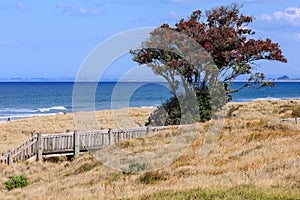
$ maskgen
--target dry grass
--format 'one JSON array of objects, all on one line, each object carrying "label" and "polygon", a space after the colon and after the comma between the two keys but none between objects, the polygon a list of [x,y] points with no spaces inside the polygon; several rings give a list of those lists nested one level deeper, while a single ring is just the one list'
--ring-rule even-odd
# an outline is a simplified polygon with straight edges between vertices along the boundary
[{"label": "dry grass", "polygon": [[[199,152],[202,146],[204,138],[204,133],[210,124],[203,124],[194,141],[187,151],[170,165],[150,172],[125,174],[105,166],[91,155],[86,154],[71,162],[64,159],[53,159],[46,162],[19,163],[11,167],[0,165],[0,199],[62,199],[120,199],[124,198],[143,199],[189,198],[202,194],[198,188],[207,195],[217,193],[216,199],[221,199],[223,193],[236,191],[245,186],[252,188],[248,190],[241,189],[241,193],[250,193],[258,188],[264,193],[275,196],[283,193],[295,200],[300,193],[300,126],[290,122],[280,122],[281,117],[292,117],[295,108],[300,107],[300,100],[286,100],[284,101],[260,101],[248,103],[232,103],[228,105],[229,110],[228,117],[218,140],[210,154],[203,159],[199,159]],[[63,132],[67,129],[74,129],[71,114],[57,116],[22,120],[7,124],[1,124],[0,141],[2,151],[16,146],[14,140],[21,142],[28,138],[31,131],[46,133],[55,132]],[[139,139],[118,144],[118,147],[130,152],[138,152],[153,151],[165,144],[169,143],[174,136],[178,136],[178,130],[174,129],[146,139]],[[8,191],[4,188],[4,183],[11,174],[27,174],[31,184],[25,188]],[[142,125],[147,118],[150,110],[134,109],[131,114],[136,122],[136,126]],[[117,123],[110,120],[109,115],[110,111],[101,111],[97,118],[101,121],[101,127],[118,127]],[[197,130],[194,124],[190,130]],[[237,198],[244,199],[244,195]],[[175,196],[172,191],[177,191]]]}]

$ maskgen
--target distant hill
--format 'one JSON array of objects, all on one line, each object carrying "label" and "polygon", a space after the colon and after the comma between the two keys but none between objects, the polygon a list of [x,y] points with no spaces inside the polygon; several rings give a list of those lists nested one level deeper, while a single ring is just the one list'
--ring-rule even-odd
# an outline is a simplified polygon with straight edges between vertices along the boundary
[{"label": "distant hill", "polygon": [[290,80],[290,78],[286,75],[280,77],[278,77],[277,80]]}]

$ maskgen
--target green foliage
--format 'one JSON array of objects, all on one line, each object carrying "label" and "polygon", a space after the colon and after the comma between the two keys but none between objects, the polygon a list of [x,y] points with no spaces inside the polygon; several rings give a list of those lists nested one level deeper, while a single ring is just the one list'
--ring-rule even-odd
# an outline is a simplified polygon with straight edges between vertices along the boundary
[{"label": "green foliage", "polygon": [[[168,83],[173,94],[178,97],[178,91],[181,85],[184,90],[184,101],[190,99],[188,98],[195,94],[198,101],[198,107],[199,115],[193,115],[196,113],[181,113],[187,106],[195,104],[183,103],[179,104],[172,98],[155,111],[150,118],[147,124],[165,125],[174,124],[183,124],[193,122],[198,118],[202,121],[209,120],[216,111],[223,106],[228,101],[232,99],[231,93],[234,93],[246,87],[259,88],[265,86],[274,86],[271,82],[265,81],[265,75],[256,71],[257,66],[255,61],[264,60],[287,62],[287,60],[283,54],[278,43],[274,43],[268,38],[265,40],[250,38],[256,33],[247,26],[254,21],[252,17],[244,15],[240,13],[241,6],[237,4],[229,4],[231,5],[217,7],[207,11],[205,15],[199,10],[193,12],[188,19],[182,19],[172,27],[168,24],[164,24],[152,31],[148,40],[142,43],[141,48],[130,50],[130,52],[133,56],[133,60],[142,65],[146,64],[155,74],[163,77]],[[232,80],[244,75],[247,81],[239,88],[233,87]],[[221,86],[217,81],[222,81]]]},{"label": "green foliage", "polygon": [[137,173],[144,170],[144,168],[145,170],[148,164],[146,163],[133,163],[129,165],[128,168],[123,168],[122,170],[122,174],[124,175],[128,175],[132,174]]},{"label": "green foliage", "polygon": [[5,185],[7,190],[11,190],[17,188],[22,188],[28,185],[29,185],[26,175],[21,175],[15,176],[13,175],[8,178],[10,178],[9,180],[5,182]]},{"label": "green foliage", "polygon": [[145,125],[151,125],[158,126],[171,125],[180,124],[181,120],[181,111],[179,103],[177,98],[176,97],[172,97],[160,106],[152,113],[151,113],[149,118]]},{"label": "green foliage", "polygon": [[[207,88],[198,88],[195,93],[197,100],[196,105],[198,107],[192,108],[194,103],[189,101],[188,97],[180,96],[177,99],[176,97],[172,97],[160,106],[152,113],[151,113],[149,118],[145,125],[163,126],[172,125],[186,124],[193,123],[197,121],[204,122],[210,120],[213,112],[217,111],[223,107],[227,101],[226,102],[226,97],[224,94],[220,94],[220,91],[215,88],[210,90]],[[224,98],[211,98],[211,95],[219,96]],[[185,114],[183,117],[180,111],[185,110]],[[182,99],[182,104],[179,103],[178,99]]]},{"label": "green foliage", "polygon": [[[152,113],[151,113],[149,118],[145,125],[162,126],[174,125],[178,125],[183,121],[184,124],[191,123],[195,123],[193,122],[199,121],[203,122],[211,119],[212,106],[211,105],[211,98],[204,96],[208,94],[206,93],[201,93],[197,99],[198,99],[198,108],[190,109],[184,109],[184,105],[180,105],[178,100],[176,97],[172,97],[160,106]],[[183,117],[181,114],[181,109],[183,109],[187,111]],[[192,106],[187,103],[186,107],[187,106]]]}]

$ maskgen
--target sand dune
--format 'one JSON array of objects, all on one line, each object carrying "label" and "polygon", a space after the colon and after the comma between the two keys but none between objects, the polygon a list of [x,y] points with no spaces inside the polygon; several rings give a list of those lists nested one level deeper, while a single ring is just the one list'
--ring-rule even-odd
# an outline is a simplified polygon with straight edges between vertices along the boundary
[{"label": "sand dune", "polygon": [[[198,133],[194,141],[185,153],[168,166],[150,172],[125,174],[104,165],[91,154],[86,154],[73,161],[67,161],[63,158],[49,160],[45,162],[27,162],[15,164],[11,166],[0,165],[0,185],[4,183],[11,174],[26,174],[31,184],[25,188],[7,191],[4,186],[0,187],[0,199],[89,199],[156,199],[193,198],[202,194],[217,194],[219,199],[225,196],[227,190],[236,191],[236,196],[230,196],[226,199],[258,199],[266,196],[266,199],[288,198],[295,199],[300,196],[300,176],[299,172],[300,162],[300,125],[293,122],[283,122],[279,119],[293,117],[300,109],[300,100],[286,100],[282,101],[258,101],[247,103],[232,103],[228,104],[227,118],[217,142],[210,153],[205,158],[198,158],[205,137],[205,133],[211,122],[201,124],[202,128]],[[28,137],[31,131],[46,133],[63,132],[67,129],[73,130],[75,127],[72,114],[18,120],[8,124],[1,124],[0,141],[1,151],[14,147]],[[141,152],[150,151],[165,144],[169,144],[173,137],[176,137],[176,130],[168,130],[149,138],[122,142],[118,144],[119,148],[132,152]],[[96,114],[102,128],[113,127],[118,128],[118,121],[113,120],[111,111],[100,111]],[[137,126],[142,126],[150,113],[150,109],[130,109],[130,115]],[[176,192],[178,193],[176,197],[171,195]],[[190,189],[197,190],[194,194]]]}]

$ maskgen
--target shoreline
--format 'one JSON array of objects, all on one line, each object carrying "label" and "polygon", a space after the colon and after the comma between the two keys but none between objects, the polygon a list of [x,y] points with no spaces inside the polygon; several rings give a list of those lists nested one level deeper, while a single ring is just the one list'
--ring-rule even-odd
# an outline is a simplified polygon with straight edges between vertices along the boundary
[{"label": "shoreline", "polygon": [[53,116],[62,115],[78,113],[85,113],[105,111],[109,111],[125,109],[154,109],[158,107],[158,106],[153,105],[155,106],[150,106],[132,107],[127,107],[112,109],[104,109],[91,111],[87,111],[71,112],[73,111],[67,112],[59,112],[55,113],[39,114],[29,114],[29,116],[19,117],[14,117],[13,115],[5,117],[6,118],[2,117],[4,119],[0,119],[0,124],[1,124],[6,122],[8,117],[12,120],[10,121],[17,121],[30,118],[42,117]]},{"label": "shoreline", "polygon": [[39,118],[45,118],[53,116],[60,116],[73,115],[76,113],[89,113],[93,112],[94,113],[105,112],[109,112],[121,110],[128,109],[128,110],[135,109],[142,109],[151,110],[156,108],[158,106],[143,106],[139,107],[128,107],[112,109],[105,109],[99,110],[89,111],[67,112],[61,112],[55,113],[41,114],[31,115],[27,117],[17,117],[9,116],[11,121],[12,122],[7,123],[7,118],[0,119],[0,124],[7,124],[24,120],[28,119]]},{"label": "shoreline", "polygon": [[[61,112],[55,113],[39,114],[33,115],[35,114],[30,114],[30,116],[26,117],[28,116],[20,117],[8,116],[6,117],[10,117],[12,123],[13,122],[18,121],[26,119],[30,119],[35,118],[53,116],[57,116],[69,114],[74,115],[74,113],[79,113],[83,112],[86,113],[86,111],[73,112],[71,111],[69,112]],[[233,104],[237,104],[241,103],[242,104],[260,101],[283,101],[296,100],[294,101],[300,100],[300,97],[294,98],[278,98],[269,97],[265,98],[257,98],[250,101],[231,101],[226,104],[228,105]],[[160,105],[155,106],[154,104],[154,106],[150,106],[132,107],[128,107],[113,109],[104,109],[92,111],[88,111],[87,113],[91,112],[95,112],[95,113],[103,111],[109,111],[125,109],[154,109],[158,107]],[[2,117],[4,118],[2,119],[0,119],[0,124],[4,124],[7,122],[7,118]]]}]

